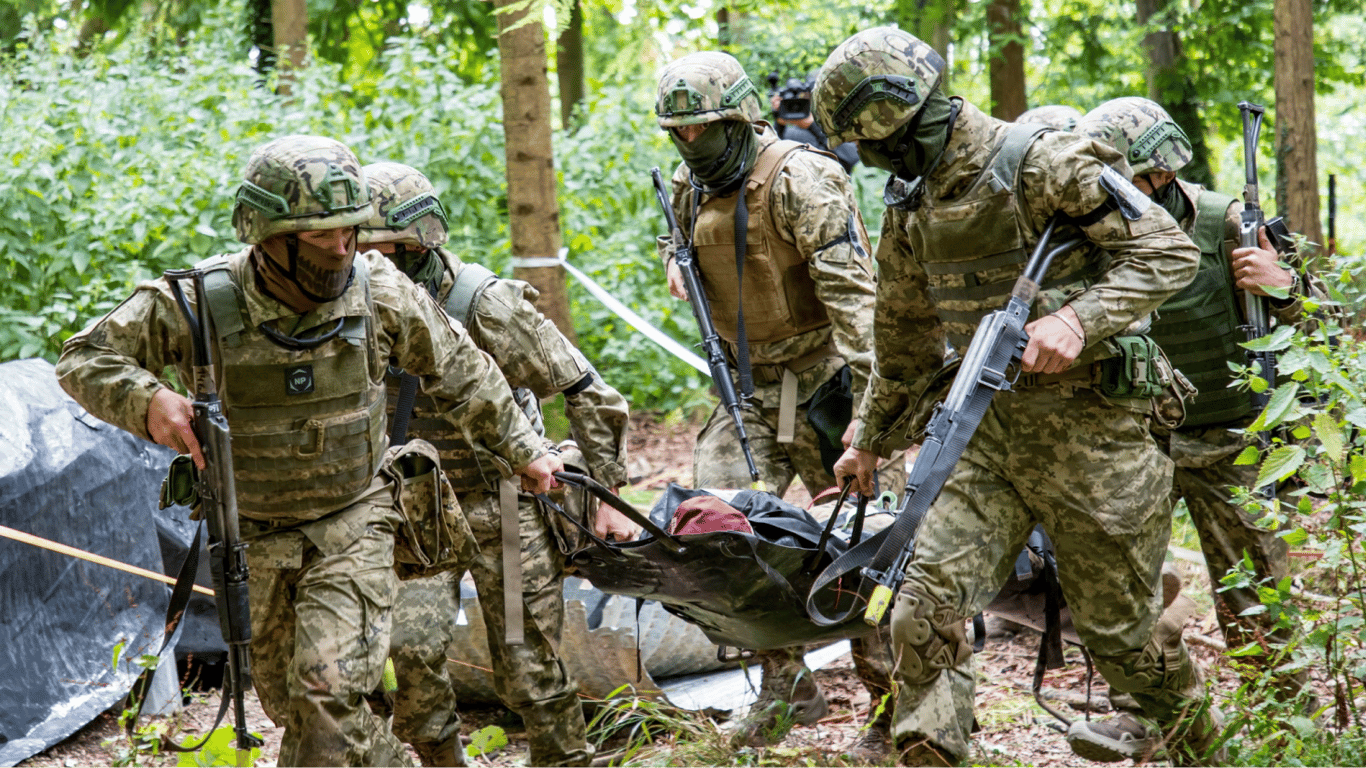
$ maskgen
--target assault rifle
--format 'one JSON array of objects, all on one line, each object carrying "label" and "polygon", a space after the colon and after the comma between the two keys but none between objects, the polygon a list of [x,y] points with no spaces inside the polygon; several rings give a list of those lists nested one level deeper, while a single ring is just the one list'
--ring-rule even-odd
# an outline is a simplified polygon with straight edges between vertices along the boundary
[{"label": "assault rifle", "polygon": [[[1259,247],[1258,232],[1262,226],[1266,226],[1269,238],[1278,250],[1284,254],[1291,245],[1283,216],[1267,222],[1259,203],[1259,182],[1257,170],[1257,146],[1265,107],[1243,100],[1238,105],[1242,115],[1245,177],[1244,206],[1240,221],[1240,247]],[[1249,291],[1242,291],[1245,323],[1242,327],[1247,341],[1254,341],[1270,333],[1268,298]],[[1267,382],[1267,387],[1260,392],[1252,391],[1250,396],[1255,409],[1260,413],[1269,402],[1271,390],[1275,388],[1276,370],[1275,353],[1269,350],[1255,351],[1250,349],[1246,353],[1248,366],[1257,369],[1257,374]],[[1276,486],[1272,483],[1258,490],[1267,499],[1274,498]],[[1264,450],[1269,444],[1269,435],[1258,432],[1258,441]]]},{"label": "assault rifle", "polygon": [[[165,276],[191,332],[193,348],[194,397],[193,402],[193,429],[205,460],[205,469],[194,473],[194,488],[209,535],[210,567],[221,631],[228,649],[224,680],[225,688],[218,716],[220,723],[231,698],[234,708],[234,727],[238,766],[250,765],[250,751],[262,745],[262,740],[247,731],[243,696],[252,685],[248,647],[251,638],[246,547],[240,536],[229,428],[217,393],[209,340],[212,336],[212,323],[201,270],[170,270]],[[197,298],[196,310],[191,309],[180,284],[185,279],[192,280]]]},{"label": "assault rifle", "polygon": [[817,607],[818,593],[828,584],[857,569],[861,574],[860,595],[869,581],[874,584],[862,619],[873,627],[879,625],[899,588],[913,550],[915,534],[923,517],[943,487],[989,407],[997,391],[1010,390],[1019,375],[1021,359],[1029,338],[1024,329],[1041,283],[1053,259],[1084,242],[1080,237],[1052,245],[1053,233],[1061,215],[1056,213],[1048,222],[1021,275],[1015,283],[1007,307],[989,313],[979,323],[944,402],[938,405],[930,418],[921,447],[908,478],[903,503],[895,521],[883,534],[867,539],[830,564],[815,581],[807,597],[807,611],[815,623],[826,626],[843,622],[855,611],[855,607],[834,618],[825,617]]},{"label": "assault rifle", "polygon": [[743,407],[732,380],[721,339],[712,320],[710,307],[703,289],[700,273],[693,248],[677,222],[666,186],[659,168],[655,167],[651,171],[657,199],[669,228],[674,248],[674,260],[682,274],[689,301],[702,338],[702,347],[706,355],[711,376],[724,406],[730,415],[736,430],[751,479],[751,488],[755,490],[767,490],[759,475],[749,444],[749,440],[741,414]]}]

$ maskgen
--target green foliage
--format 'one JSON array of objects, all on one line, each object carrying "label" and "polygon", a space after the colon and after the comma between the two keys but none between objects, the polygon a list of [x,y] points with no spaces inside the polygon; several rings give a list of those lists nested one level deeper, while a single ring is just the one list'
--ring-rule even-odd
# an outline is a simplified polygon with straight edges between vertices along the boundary
[{"label": "green foliage", "polygon": [[470,733],[470,743],[466,746],[467,755],[472,758],[485,757],[506,748],[509,743],[506,733],[502,728],[496,725],[488,725]]},{"label": "green foliage", "polygon": [[[203,766],[238,766],[235,730],[231,725],[223,725],[213,731],[198,750],[179,753],[177,768],[195,768]],[[248,765],[255,765],[261,754],[261,748],[252,747],[249,752]],[[260,737],[260,733],[252,735]]]},{"label": "green foliage", "polygon": [[[653,764],[661,757],[667,758],[669,765],[713,765],[734,764],[733,753],[711,719],[702,714],[678,709],[661,701],[639,698],[629,685],[623,685],[612,692],[605,700],[594,702],[593,714],[587,725],[587,738],[608,765]],[[669,742],[669,749],[656,751],[655,744],[661,741]]]}]

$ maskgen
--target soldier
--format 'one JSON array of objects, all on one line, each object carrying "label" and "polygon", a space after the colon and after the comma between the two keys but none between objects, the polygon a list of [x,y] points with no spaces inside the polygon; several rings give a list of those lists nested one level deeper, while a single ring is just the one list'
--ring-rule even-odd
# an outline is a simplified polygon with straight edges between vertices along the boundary
[{"label": "soldier", "polygon": [[[946,336],[961,356],[981,316],[1004,305],[1045,223],[1059,216],[1064,237],[1081,236],[1086,243],[1055,260],[1034,308],[1020,376],[1011,390],[999,392],[922,525],[891,616],[898,682],[894,735],[903,765],[958,763],[968,758],[975,680],[964,620],[980,611],[1002,584],[1033,526],[1040,522],[1056,545],[1059,578],[1078,632],[1110,686],[1129,693],[1173,737],[1167,752],[1178,761],[1197,759],[1217,735],[1200,671],[1188,654],[1177,628],[1159,628],[1160,570],[1170,532],[1170,462],[1157,448],[1147,426],[1153,403],[1133,391],[1142,383],[1125,374],[1111,388],[1103,374],[1154,368],[1164,362],[1133,342],[1135,368],[1115,365],[1121,337],[1193,276],[1199,253],[1172,219],[1110,167],[1119,156],[1073,134],[997,120],[940,89],[945,62],[931,46],[898,29],[883,27],[858,32],[832,51],[817,77],[813,105],[832,142],[856,141],[862,162],[892,172],[883,198],[888,201],[877,257],[879,269],[876,366],[860,410],[858,432],[835,468],[840,479],[853,474],[866,489],[878,454],[905,447],[924,424],[901,424],[940,367],[939,345]],[[1090,727],[1126,738],[1109,723]],[[938,343],[906,343],[928,337]]]},{"label": "soldier", "polygon": [[[853,425],[845,426],[870,374],[875,281],[865,229],[847,176],[832,156],[803,143],[780,140],[760,115],[758,93],[736,59],[722,52],[703,52],[687,56],[667,66],[659,81],[656,115],[683,159],[673,177],[673,204],[680,226],[690,233],[715,324],[738,371],[738,388],[757,404],[743,414],[759,476],[773,493],[782,496],[797,475],[813,495],[835,483],[830,469]],[[764,676],[758,700],[734,734],[733,743],[759,746],[781,740],[793,723],[810,724],[826,714],[826,702],[798,647],[758,653]],[[695,487],[744,488],[751,483],[737,434],[727,410],[718,405],[699,434],[694,449]],[[877,705],[890,689],[889,662],[882,642],[854,640],[854,661],[873,703],[869,727],[853,750],[856,757],[875,762],[890,749],[887,712]],[[685,285],[668,237],[659,240],[671,294],[686,301]],[[904,484],[904,455],[898,453],[881,472],[883,487],[899,490]]]},{"label": "soldier", "polygon": [[[250,247],[199,264],[211,272],[204,285],[214,321],[218,385],[229,421],[242,536],[249,544],[253,676],[263,708],[283,732],[280,765],[407,765],[409,757],[385,724],[367,709],[362,695],[378,686],[387,652],[396,579],[393,567],[394,530],[402,521],[388,476],[378,473],[384,447],[383,364],[392,357],[422,380],[444,415],[521,474],[530,489],[547,490],[562,463],[549,453],[515,404],[501,372],[423,291],[377,255],[356,255],[356,226],[370,218],[372,207],[360,164],[347,146],[328,138],[290,135],[256,148],[248,163],[232,215],[237,236]],[[205,460],[191,428],[191,402],[165,384],[164,370],[174,365],[179,381],[190,381],[191,337],[165,278],[141,284],[130,298],[67,342],[56,370],[63,388],[94,414],[128,431],[190,455],[202,470]]]},{"label": "soldier", "polygon": [[[815,74],[804,80],[789,78],[785,87],[772,95],[771,102],[775,118],[775,130],[779,138],[806,143],[819,149],[827,149],[827,139],[822,129],[811,114],[810,94]],[[858,161],[857,152],[852,146],[844,145],[832,151],[846,171],[850,172]]]},{"label": "soldier", "polygon": [[1064,105],[1043,105],[1026,111],[1017,117],[1013,122],[1018,123],[1033,123],[1064,131],[1073,131],[1083,114],[1076,108]]},{"label": "soldier", "polygon": [[[1174,217],[1201,250],[1200,271],[1190,285],[1161,305],[1151,334],[1199,391],[1179,429],[1156,431],[1159,444],[1175,464],[1173,501],[1184,497],[1205,554],[1218,619],[1229,649],[1268,639],[1283,647],[1290,639],[1288,628],[1276,629],[1274,618],[1250,610],[1260,605],[1256,586],[1226,588],[1219,585],[1224,575],[1247,555],[1259,580],[1276,584],[1288,575],[1287,544],[1275,531],[1258,526],[1256,520],[1233,502],[1230,487],[1254,487],[1257,475],[1256,465],[1237,465],[1233,462],[1249,441],[1241,432],[1257,415],[1247,391],[1233,387],[1229,364],[1245,365],[1242,291],[1268,297],[1263,286],[1285,288],[1288,299],[1269,298],[1269,305],[1281,324],[1293,324],[1300,320],[1303,297],[1327,295],[1307,272],[1280,267],[1263,228],[1259,235],[1263,248],[1239,247],[1241,201],[1178,178],[1176,173],[1191,160],[1192,147],[1186,135],[1159,104],[1144,98],[1128,97],[1110,100],[1088,112],[1075,131],[1121,152],[1132,168],[1134,184]],[[1281,680],[1282,693],[1294,696],[1308,678],[1300,671]]]},{"label": "soldier", "polygon": [[[626,482],[627,403],[533,304],[538,292],[525,282],[500,279],[481,265],[465,262],[443,247],[448,237],[446,216],[429,180],[413,167],[385,162],[364,167],[375,204],[374,215],[360,226],[360,242],[381,251],[415,282],[425,287],[450,316],[462,323],[475,345],[491,356],[539,424],[539,401],[563,393],[571,431],[593,477],[614,490]],[[434,444],[482,550],[472,568],[492,654],[494,687],[502,701],[523,719],[530,741],[530,765],[587,765],[591,757],[576,687],[557,651],[563,623],[562,545],[552,533],[554,523],[533,497],[520,495],[510,509],[500,509],[499,472],[459,429],[441,418],[436,402],[421,395],[412,407],[410,433]],[[405,582],[400,589],[392,647],[399,688],[394,699],[394,734],[414,746],[425,765],[464,765],[455,697],[445,660],[460,603],[457,580],[441,576]],[[523,643],[509,644],[506,637],[504,556],[520,559]],[[625,541],[634,538],[640,529],[610,506],[601,505],[595,519],[596,534]],[[504,552],[502,525],[518,526],[520,550]],[[398,379],[390,377],[390,409],[400,402]]]}]

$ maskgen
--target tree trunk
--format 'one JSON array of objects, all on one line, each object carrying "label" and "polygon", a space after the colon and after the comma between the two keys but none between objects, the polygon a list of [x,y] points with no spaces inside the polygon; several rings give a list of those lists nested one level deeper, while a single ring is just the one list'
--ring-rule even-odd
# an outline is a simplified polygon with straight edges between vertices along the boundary
[{"label": "tree trunk", "polygon": [[1311,0],[1274,0],[1275,103],[1276,211],[1285,217],[1291,229],[1302,233],[1313,243],[1324,243],[1319,217],[1319,198],[1317,180],[1314,86],[1313,9]]},{"label": "tree trunk", "polygon": [[[923,41],[929,43],[949,63],[949,47],[956,14],[956,0],[895,0],[891,13],[901,28],[910,32]],[[950,69],[946,67],[942,87],[945,93],[950,93],[949,82]]]},{"label": "tree trunk", "polygon": [[1012,121],[1027,109],[1025,90],[1023,47],[1021,43],[1020,5],[1019,0],[990,0],[987,10],[989,33],[989,70],[992,116],[1007,121]]},{"label": "tree trunk", "polygon": [[1182,178],[1209,187],[1213,187],[1213,179],[1208,160],[1207,131],[1193,83],[1182,71],[1184,55],[1179,35],[1171,28],[1168,11],[1170,0],[1136,0],[1138,22],[1142,27],[1152,23],[1163,26],[1146,34],[1142,43],[1150,56],[1146,74],[1149,98],[1163,106],[1175,121],[1186,133],[1192,145],[1192,160],[1178,173]]},{"label": "tree trunk", "polygon": [[271,0],[271,19],[276,59],[275,63],[279,71],[278,93],[282,95],[290,95],[292,91],[292,72],[303,67],[307,52],[307,32],[308,18],[306,0]]},{"label": "tree trunk", "polygon": [[731,46],[733,38],[732,33],[729,7],[722,5],[716,9],[715,17],[718,27],[718,50],[726,51]]},{"label": "tree trunk", "polygon": [[255,66],[257,72],[264,75],[276,67],[277,62],[272,21],[272,0],[247,0],[244,9],[244,26],[249,42],[258,51]]},{"label": "tree trunk", "polygon": [[585,99],[585,81],[584,48],[582,7],[580,0],[575,0],[568,25],[558,38],[556,60],[561,110],[562,126],[567,131],[571,130],[575,107]]},{"label": "tree trunk", "polygon": [[[544,26],[537,20],[507,31],[525,15],[525,11],[513,13],[498,13],[501,78],[500,90],[503,104],[511,246],[515,277],[531,284],[541,293],[535,304],[571,341],[577,343],[570,314],[565,271],[560,266],[540,267],[518,266],[518,259],[556,258],[562,242],[559,218],[551,131],[552,109],[547,71],[547,57]],[[494,0],[499,9],[513,4],[518,0]]]}]

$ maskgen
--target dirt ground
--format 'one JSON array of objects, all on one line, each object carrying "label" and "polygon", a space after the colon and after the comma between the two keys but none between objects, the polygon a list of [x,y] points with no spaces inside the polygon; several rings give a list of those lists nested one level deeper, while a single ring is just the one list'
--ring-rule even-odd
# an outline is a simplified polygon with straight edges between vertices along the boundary
[{"label": "dirt ground", "polygon": [[[1058,722],[1033,701],[1030,689],[1038,645],[1038,634],[1027,629],[1013,636],[990,639],[976,660],[979,681],[976,706],[982,731],[975,736],[973,764],[1059,766],[1092,765],[1071,754],[1062,735],[1048,726]],[[816,673],[830,705],[830,714],[815,725],[794,729],[769,760],[760,759],[757,764],[794,764],[771,761],[783,753],[837,755],[857,740],[870,703],[847,655]],[[670,481],[687,484],[690,480],[691,447],[696,426],[685,421],[638,418],[633,426],[630,471],[634,483],[628,496],[639,503]],[[116,710],[108,711],[71,737],[19,765],[60,767],[116,764],[119,760],[120,734]],[[1205,638],[1219,635],[1209,608],[1208,583],[1200,567],[1188,562],[1177,563],[1185,578],[1184,593],[1202,608],[1186,625],[1189,649],[1215,678],[1215,690],[1232,690],[1238,683]],[[518,720],[502,709],[462,710],[466,735],[483,725],[496,724],[507,731],[511,744],[493,755],[473,760],[474,765],[509,766],[525,764],[525,735]],[[1066,717],[1078,718],[1085,699],[1085,668],[1078,649],[1068,648],[1066,669],[1049,672],[1044,685],[1045,695],[1053,699]],[[180,715],[150,720],[189,734],[202,734],[212,723],[218,709],[218,694],[197,694]],[[282,732],[264,715],[254,695],[248,695],[248,727],[264,736],[266,744],[257,766],[275,766]],[[1090,701],[1100,717],[1107,706],[1105,683],[1097,675]],[[141,756],[137,763],[145,765],[176,765],[175,755]],[[804,504],[810,499],[799,485],[788,493],[788,501]],[[745,764],[755,765],[755,756],[744,756]]]}]

